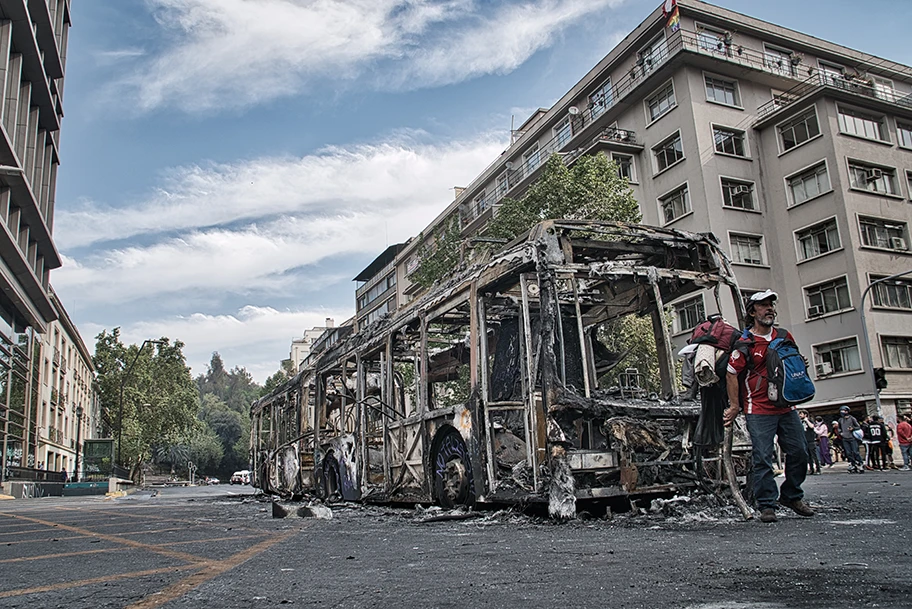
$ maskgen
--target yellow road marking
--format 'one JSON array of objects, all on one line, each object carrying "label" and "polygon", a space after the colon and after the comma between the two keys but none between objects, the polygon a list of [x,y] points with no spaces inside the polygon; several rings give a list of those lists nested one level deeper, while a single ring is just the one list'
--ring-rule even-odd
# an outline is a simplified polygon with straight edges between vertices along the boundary
[{"label": "yellow road marking", "polygon": [[0,513],[0,516],[6,516],[47,526],[55,526],[59,530],[63,530],[93,537],[132,547],[146,550],[155,553],[196,564],[206,563],[205,559],[194,555],[158,547],[154,545],[112,535],[94,532],[84,528],[65,525],[44,520],[11,514],[6,514]]},{"label": "yellow road marking", "polygon": [[49,559],[101,553],[123,551],[127,550],[127,548],[99,548],[101,549],[83,551],[41,555],[0,560],[0,564]]},{"label": "yellow road marking", "polygon": [[66,582],[38,587],[0,592],[0,598],[6,598],[30,594],[49,592],[85,586],[100,583],[104,583],[116,580],[133,578],[176,571],[181,571],[196,568],[200,565],[194,564],[167,567],[112,575],[107,575],[100,577],[88,579],[82,579],[70,582]]},{"label": "yellow road marking", "polygon": [[223,561],[211,561],[199,571],[167,587],[161,591],[127,607],[126,609],[153,609],[178,598],[216,577],[243,563],[276,544],[283,541],[292,536],[294,532],[290,532],[283,535],[265,540]]}]

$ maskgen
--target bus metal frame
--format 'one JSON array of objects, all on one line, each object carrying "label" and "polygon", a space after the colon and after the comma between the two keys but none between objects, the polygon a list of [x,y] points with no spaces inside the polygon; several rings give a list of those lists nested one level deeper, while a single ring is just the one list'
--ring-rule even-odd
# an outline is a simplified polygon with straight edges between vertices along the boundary
[{"label": "bus metal frame", "polygon": [[[405,308],[311,356],[297,376],[251,406],[252,484],[268,492],[294,496],[308,492],[351,500],[390,502],[438,502],[447,507],[461,504],[546,501],[553,516],[573,517],[577,500],[673,491],[695,483],[692,435],[700,405],[676,399],[674,349],[665,314],[666,303],[711,288],[718,312],[722,311],[720,288],[728,287],[737,312],[742,314],[739,288],[730,264],[714,237],[670,229],[616,223],[554,220],[541,223],[500,253],[433,288]],[[612,359],[596,352],[595,329],[610,319],[629,314],[650,316],[658,360],[662,394],[648,397],[637,384],[635,371],[619,389],[599,388],[597,379]]]}]

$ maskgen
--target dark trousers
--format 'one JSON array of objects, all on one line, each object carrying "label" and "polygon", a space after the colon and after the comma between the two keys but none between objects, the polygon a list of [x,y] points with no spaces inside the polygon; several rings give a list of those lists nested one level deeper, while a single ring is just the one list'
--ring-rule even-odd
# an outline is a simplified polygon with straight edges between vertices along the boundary
[{"label": "dark trousers", "polygon": [[807,440],[807,449],[808,459],[809,473],[817,472],[818,474],[821,470],[821,465],[816,444],[813,440]]},{"label": "dark trousers", "polygon": [[864,463],[859,453],[858,444],[858,440],[853,437],[851,438],[841,438],[846,460],[852,465],[859,467],[863,467]]},{"label": "dark trousers", "polygon": [[[752,464],[754,493],[759,509],[776,508],[777,499],[784,501],[793,501],[802,499],[804,494],[801,486],[807,477],[808,459],[808,452],[802,424],[796,410],[789,410],[781,414],[769,415],[746,414],[747,427],[752,441]],[[776,437],[785,457],[785,480],[777,490],[773,466],[774,439]]]}]

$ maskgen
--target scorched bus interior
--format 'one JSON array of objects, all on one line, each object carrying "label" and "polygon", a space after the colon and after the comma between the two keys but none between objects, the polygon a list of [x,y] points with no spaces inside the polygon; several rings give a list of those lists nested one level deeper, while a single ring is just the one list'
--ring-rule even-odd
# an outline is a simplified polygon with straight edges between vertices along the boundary
[{"label": "scorched bus interior", "polygon": [[[505,250],[435,286],[405,308],[357,332],[337,327],[335,344],[311,356],[300,374],[252,405],[251,454],[255,487],[289,497],[311,492],[323,497],[390,502],[436,502],[446,507],[484,503],[547,501],[554,516],[573,516],[576,500],[667,491],[695,483],[693,433],[700,405],[678,399],[668,305],[690,294],[707,293],[707,310],[722,311],[721,292],[737,300],[738,288],[728,262],[713,237],[638,225],[547,220]],[[599,339],[599,332],[626,315],[651,320],[641,340],[655,342],[659,384],[650,391],[640,371],[625,369],[625,353],[612,352]]]}]

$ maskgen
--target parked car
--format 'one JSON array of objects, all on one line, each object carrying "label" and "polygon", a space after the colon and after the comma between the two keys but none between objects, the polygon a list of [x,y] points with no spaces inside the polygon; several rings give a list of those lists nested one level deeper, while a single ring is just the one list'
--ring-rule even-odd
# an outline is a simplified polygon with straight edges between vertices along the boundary
[{"label": "parked car", "polygon": [[205,483],[211,485],[216,485],[220,484],[220,480],[218,478],[214,477],[208,477],[204,479]]},{"label": "parked car", "polygon": [[250,470],[241,470],[233,473],[230,479],[230,484],[250,484]]}]

